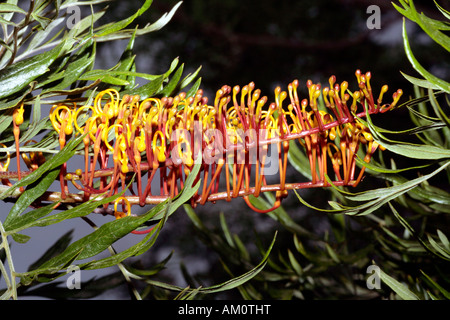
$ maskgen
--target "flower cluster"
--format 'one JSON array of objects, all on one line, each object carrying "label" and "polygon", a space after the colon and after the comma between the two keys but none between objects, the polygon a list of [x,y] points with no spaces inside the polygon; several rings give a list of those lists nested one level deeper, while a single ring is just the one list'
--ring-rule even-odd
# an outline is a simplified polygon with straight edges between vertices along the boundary
[{"label": "flower cluster", "polygon": [[[393,108],[402,94],[401,89],[394,93],[391,104],[382,104],[382,99],[389,87],[383,86],[375,102],[370,84],[371,76],[370,71],[364,74],[357,70],[356,76],[359,86],[356,91],[350,91],[346,80],[339,85],[333,75],[329,80],[329,86],[323,87],[308,80],[307,87],[309,98],[300,100],[298,92],[299,82],[295,80],[288,85],[287,91],[276,87],[274,101],[268,103],[268,97],[262,95],[253,82],[243,87],[224,86],[217,91],[214,101],[210,103],[199,89],[194,96],[187,97],[185,93],[172,97],[140,99],[137,95],[125,95],[121,98],[117,90],[109,89],[98,93],[92,105],[60,104],[51,107],[50,120],[59,137],[59,144],[62,149],[70,137],[76,135],[84,135],[84,168],[69,172],[66,164],[61,168],[60,177],[62,201],[67,195],[69,182],[81,191],[85,200],[96,194],[113,195],[128,187],[133,195],[119,198],[114,204],[114,211],[117,218],[130,214],[132,204],[142,205],[160,202],[179,193],[196,163],[202,164],[195,181],[201,181],[201,187],[191,200],[193,205],[224,199],[229,201],[233,198],[242,197],[252,209],[258,212],[267,212],[278,207],[289,189],[310,187],[329,186],[326,177],[330,171],[334,172],[336,185],[355,186],[360,182],[365,168],[356,174],[356,153],[364,145],[365,161],[369,162],[373,154],[379,146],[372,137],[369,130],[358,119],[369,113],[382,113]],[[286,183],[289,146],[291,140],[297,140],[303,146],[311,168],[311,182]],[[254,207],[249,200],[250,195],[257,197],[265,191],[275,191],[276,201],[271,209],[263,210]],[[277,182],[268,185],[268,175]],[[135,174],[136,185],[128,183]],[[122,203],[122,212],[116,207]]]}]

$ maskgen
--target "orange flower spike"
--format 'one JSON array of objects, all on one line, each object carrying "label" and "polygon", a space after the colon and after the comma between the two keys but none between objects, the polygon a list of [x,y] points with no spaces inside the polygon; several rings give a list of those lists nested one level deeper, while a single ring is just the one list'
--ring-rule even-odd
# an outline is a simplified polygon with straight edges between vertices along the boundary
[{"label": "orange flower spike", "polygon": [[[340,173],[340,167],[342,164],[342,157],[341,152],[337,146],[333,143],[329,143],[328,142],[327,147],[328,154],[332,162],[333,169],[335,173],[337,181],[341,181],[342,179]],[[335,152],[333,154],[331,148],[334,148]]]},{"label": "orange flower spike", "polygon": [[[276,87],[275,92],[275,101],[276,107],[278,114],[278,120],[279,128],[277,128],[282,139],[284,138],[286,131],[285,133],[284,127],[287,127],[287,123],[285,122],[284,111],[282,107],[282,102],[286,99],[287,95],[286,91],[281,91],[281,87]],[[282,153],[286,148],[285,143],[287,143],[287,150],[289,145],[289,141],[283,141],[283,150],[282,150],[281,142],[277,142],[277,146],[279,157],[280,183],[281,190],[284,190],[285,184],[285,177],[286,171],[285,162],[282,158]],[[284,158],[286,158],[288,154],[284,153]]]},{"label": "orange flower spike", "polygon": [[304,126],[302,112],[300,109],[300,104],[297,92],[298,84],[298,80],[294,80],[293,82],[288,85],[288,91],[290,100],[294,110],[295,110],[295,117],[292,113],[292,118],[297,127],[297,131],[304,130]]},{"label": "orange flower spike", "polygon": [[404,92],[400,89],[398,89],[393,95],[393,102],[391,104],[391,108],[395,107],[396,103],[397,104],[403,93]]},{"label": "orange flower spike", "polygon": [[362,82],[361,74],[362,75],[360,68],[359,70],[358,68],[355,72],[355,75],[357,79],[358,84]]},{"label": "orange flower spike", "polygon": [[[334,89],[332,88],[328,90],[327,90],[329,98],[330,98],[329,103],[330,101],[330,106],[334,112],[335,112],[337,116],[338,115],[335,109],[336,107],[334,100],[334,94],[335,96]],[[340,117],[336,117],[339,119],[340,121]]]},{"label": "orange flower spike", "polygon": [[283,150],[283,162],[281,167],[280,165],[280,186],[281,190],[285,190],[285,186],[287,169],[288,156],[289,148],[289,141],[284,141],[282,142]]},{"label": "orange flower spike", "polygon": [[255,118],[256,114],[254,113],[256,112],[255,108],[258,100],[260,96],[261,91],[258,89],[254,91],[251,97],[251,100],[249,104],[249,112],[250,122],[251,128],[256,128],[257,124],[256,126],[257,121]]},{"label": "orange flower spike", "polygon": [[221,126],[225,120],[223,116],[224,113],[226,113],[226,109],[228,104],[231,100],[231,98],[228,94],[232,91],[230,86],[223,86],[218,92],[216,96],[217,104],[217,106],[215,102],[215,106],[218,118],[218,122]]},{"label": "orange flower spike", "polygon": [[251,90],[250,85],[246,85],[242,88],[241,93],[241,97],[240,102],[241,110],[244,110],[247,104],[245,100],[247,94],[249,94]]},{"label": "orange flower spike", "polygon": [[[5,163],[1,163],[0,161],[0,172],[7,172],[8,170],[11,159],[9,151],[6,151],[7,158]],[[10,179],[1,179],[1,182],[5,185],[12,186],[12,183],[8,180]],[[6,144],[0,143],[1,146],[5,148],[7,148]]]},{"label": "orange flower spike", "polygon": [[[145,149],[145,138],[141,135],[135,139],[133,145],[133,150],[134,158],[136,165],[137,169],[138,194],[141,199],[142,189],[142,179],[141,177],[142,173],[140,165],[141,165],[141,154]],[[141,132],[143,133],[143,129]]]},{"label": "orange flower spike", "polygon": [[[103,91],[102,91],[97,94],[94,100],[94,108],[96,113],[103,116],[102,121],[103,123],[114,117],[116,108],[117,108],[119,100],[120,102],[120,97],[118,91],[114,89],[108,89]],[[105,104],[102,108],[102,100],[105,94],[109,96],[109,100]]]},{"label": "orange flower spike", "polygon": [[[378,147],[382,150],[382,151],[386,149],[384,148],[375,141],[374,141],[372,136],[369,132],[365,132],[369,134],[364,136],[367,139],[368,143],[367,151],[364,160],[367,163],[369,163],[372,157],[372,156]],[[361,180],[363,176],[363,174],[365,170],[365,166],[363,166],[360,172],[358,177],[355,181],[354,187],[355,186],[357,186]]]},{"label": "orange flower spike", "polygon": [[118,154],[118,160],[121,170],[122,174],[125,174],[129,172],[128,163],[128,157],[126,153],[126,151],[123,151],[119,149]]},{"label": "orange flower spike", "polygon": [[219,128],[221,128],[222,135],[224,136],[224,144],[226,140],[226,128],[227,118],[226,120],[227,114],[227,107],[230,101],[231,101],[231,97],[230,96],[226,96],[221,99],[219,104],[218,119]]},{"label": "orange flower spike", "polygon": [[266,96],[263,96],[263,97],[259,99],[257,103],[256,112],[255,116],[256,116],[255,122],[259,124],[257,125],[260,126],[260,123],[262,115],[262,109],[266,103],[268,99]]},{"label": "orange flower spike", "polygon": [[[73,118],[72,111],[68,107],[63,105],[61,105],[52,107],[50,119],[52,124],[55,129],[59,134],[59,141],[60,149],[63,149],[66,143],[66,135],[71,135],[73,132]],[[65,163],[61,166],[60,174],[61,194],[61,198],[65,200],[66,192],[68,192],[66,180],[65,181],[64,177],[66,173],[66,168],[67,164]],[[60,114],[60,109],[62,114]]]},{"label": "orange flower spike", "polygon": [[203,123],[203,127],[206,131],[207,128],[206,127],[207,122],[204,121],[208,112],[208,108],[206,106],[202,106],[198,114],[198,119]]},{"label": "orange flower spike", "polygon": [[341,96],[340,97],[341,101],[346,101],[346,97],[345,95],[348,88],[348,83],[347,81],[343,81],[341,84],[340,88],[340,92]]},{"label": "orange flower spike", "polygon": [[347,81],[343,81],[341,84],[340,89],[340,100],[342,104],[342,106],[347,116],[350,120],[351,121],[353,121],[353,115],[351,114],[351,110],[348,109],[347,104],[348,100],[350,99],[350,95],[347,92],[348,87],[348,83]]},{"label": "orange flower spike", "polygon": [[[238,117],[241,124],[242,125],[244,126],[244,130],[246,129],[246,125],[243,117],[242,116],[240,109],[240,106],[237,100],[237,94],[241,91],[240,87],[236,85],[236,86],[233,87],[233,105]],[[241,93],[241,103],[243,104],[245,103],[244,99],[245,95],[248,91],[248,86],[244,86]],[[245,105],[243,105],[242,109],[246,108],[245,107]],[[234,125],[237,126],[238,124]]]},{"label": "orange flower spike", "polygon": [[329,77],[329,82],[330,88],[334,88],[334,84],[336,83],[336,77],[337,76],[333,75]]},{"label": "orange flower spike", "polygon": [[324,100],[325,105],[327,108],[331,108],[331,104],[328,99],[330,88],[328,87],[324,87],[322,91],[322,95]]},{"label": "orange flower spike", "polygon": [[[21,153],[21,156],[28,168],[33,171],[39,168],[39,166],[43,164],[46,160],[42,152],[38,151],[39,152],[29,152],[29,158],[25,153]],[[24,146],[28,145],[30,143],[38,143],[34,140],[29,140],[23,144],[25,145]],[[9,154],[8,152],[8,156],[9,158]]]},{"label": "orange flower spike", "polygon": [[310,105],[312,108],[313,99],[313,95],[315,91],[315,86],[313,89],[314,84],[313,84],[312,80],[307,80],[306,85],[308,90]]},{"label": "orange flower spike", "polygon": [[340,124],[344,122],[346,119],[346,115],[342,108],[341,102],[339,96],[340,87],[339,84],[335,84],[333,89],[330,89],[329,92],[331,106]]},{"label": "orange flower spike", "polygon": [[233,95],[232,94],[233,104],[235,107],[238,106],[237,95],[240,91],[240,86],[236,85],[237,86],[234,86],[232,91]]},{"label": "orange flower spike", "polygon": [[[216,170],[211,179],[211,181],[208,187],[202,194],[201,200],[200,202],[201,204],[205,204],[213,186],[221,172],[222,168],[225,163],[225,160],[222,158],[221,157],[218,161],[218,166]],[[206,185],[206,181],[204,181],[205,186]]]},{"label": "orange flower spike", "polygon": [[[309,104],[315,116],[315,122],[316,122],[320,132],[324,131],[322,120],[319,113],[317,100],[321,94],[321,89],[320,85],[311,83],[311,79],[307,81],[307,85],[309,92]],[[315,127],[314,124],[313,127]]]},{"label": "orange flower spike", "polygon": [[[20,157],[19,144],[20,130],[20,126],[24,121],[24,116],[23,118],[24,111],[23,106],[23,102],[22,102],[20,107],[13,110],[13,132],[15,141],[16,151],[17,164],[18,180],[21,180]],[[23,188],[20,189],[23,190]]]},{"label": "orange flower spike", "polygon": [[130,103],[130,107],[132,111],[131,115],[131,119],[132,137],[134,137],[134,131],[141,125],[142,119],[143,113],[142,115],[142,110],[139,103],[140,97],[139,95],[133,95]]},{"label": "orange flower spike", "polygon": [[[308,119],[308,115],[306,111],[306,109],[309,103],[307,99],[303,99],[301,102],[300,122],[302,126],[302,130],[307,130],[311,129]],[[307,136],[304,138],[308,137],[310,136]]]},{"label": "orange flower spike", "polygon": [[281,199],[280,195],[285,194],[278,191],[276,193],[276,200],[274,204],[271,208],[265,210],[259,209],[252,205],[252,204],[250,201],[248,196],[243,196],[243,198],[246,203],[253,211],[264,214],[264,213],[268,213],[278,208],[281,204]]},{"label": "orange flower spike", "polygon": [[275,90],[275,101],[277,109],[277,113],[279,128],[278,128],[280,136],[283,138],[284,136],[288,131],[288,126],[285,117],[285,112],[283,109],[283,102],[287,97],[287,92],[285,91],[281,91],[281,87],[277,87]]},{"label": "orange flower spike", "polygon": [[343,182],[344,184],[348,184],[349,180],[349,176],[350,160],[348,156],[348,150],[346,147],[346,143],[347,142],[344,141],[340,142],[340,146],[342,159],[343,176]]},{"label": "orange flower spike", "polygon": [[214,102],[214,106],[218,111],[219,109],[219,103],[223,97],[225,93],[223,89],[225,89],[222,87],[221,89],[217,90]]},{"label": "orange flower spike", "polygon": [[374,106],[375,104],[373,97],[373,94],[370,82],[371,78],[371,72],[369,71],[365,73],[365,76],[366,84],[370,99],[370,104]]},{"label": "orange flower spike", "polygon": [[[118,219],[131,215],[131,206],[129,200],[125,197],[120,197],[114,201],[114,214],[116,218],[117,219]],[[118,212],[117,207],[120,201],[122,201],[123,211],[119,211]]]},{"label": "orange flower spike", "polygon": [[368,90],[366,82],[366,78],[364,74],[361,74],[360,77],[361,81],[359,83],[359,87],[365,98],[368,102],[369,108],[369,112],[376,112],[375,107],[373,103],[373,99],[370,94]]},{"label": "orange flower spike", "polygon": [[357,103],[358,103],[361,96],[361,95],[360,91],[355,91],[353,94],[353,98],[351,107],[350,108],[351,112],[356,114],[357,110]]},{"label": "orange flower spike", "polygon": [[380,91],[379,96],[377,100],[377,109],[383,108],[382,107],[382,102],[384,94],[388,91],[388,85],[383,85]]},{"label": "orange flower spike", "polygon": [[[153,137],[153,143],[152,147],[156,158],[157,158],[159,162],[165,162],[166,158],[165,151],[165,141],[163,133],[160,131],[156,131]],[[160,143],[158,147],[158,136]]]},{"label": "orange flower spike", "polygon": [[296,78],[291,84],[292,84],[292,88],[293,100],[295,106],[299,106],[300,105],[300,101],[298,96],[298,92],[297,92],[299,84],[299,82]]},{"label": "orange flower spike", "polygon": [[334,91],[333,86],[335,81],[335,77],[333,76],[329,78],[330,87],[326,87],[322,89],[322,94],[324,101],[326,107],[332,110],[333,113],[336,117],[339,123],[341,123],[341,120],[337,111],[336,110],[334,102]]},{"label": "orange flower spike", "polygon": [[[251,82],[249,85],[246,85],[242,88],[241,93],[240,105],[236,106],[236,110],[239,118],[243,127],[243,130],[246,131],[249,127],[249,123],[250,121],[247,107],[251,92],[252,88]],[[247,96],[247,100],[246,102],[246,98]]]},{"label": "orange flower spike", "polygon": [[118,103],[116,108],[114,108],[114,115],[117,120],[122,120],[124,117],[125,110],[126,110],[129,103],[131,102],[132,96],[125,94],[120,101],[120,103]]},{"label": "orange flower spike", "polygon": [[255,83],[254,82],[250,82],[247,86],[248,87],[247,98],[247,102],[243,105],[243,109],[248,111],[246,112],[247,118],[247,123],[249,126],[251,122],[250,115],[251,115],[250,111],[251,103],[253,96],[252,94],[255,87]]}]

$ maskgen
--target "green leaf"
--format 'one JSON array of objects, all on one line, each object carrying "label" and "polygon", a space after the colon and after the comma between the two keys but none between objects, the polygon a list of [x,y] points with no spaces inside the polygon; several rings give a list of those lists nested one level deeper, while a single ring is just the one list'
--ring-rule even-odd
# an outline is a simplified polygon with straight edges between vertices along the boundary
[{"label": "green leaf", "polygon": [[292,268],[295,272],[296,274],[300,276],[303,275],[303,269],[300,264],[295,258],[293,254],[289,248],[288,251],[288,255],[290,263]]},{"label": "green leaf", "polygon": [[11,12],[15,12],[20,13],[25,15],[28,13],[19,7],[13,4],[5,3],[0,3],[0,12],[4,12],[8,13]]},{"label": "green leaf", "polygon": [[[170,200],[156,206],[149,211],[145,214],[140,216],[139,219],[141,219],[141,224],[150,219],[160,214],[163,214],[163,217],[156,226],[152,228],[148,234],[140,241],[136,244],[124,250],[109,257],[94,261],[89,262],[82,266],[85,270],[105,268],[111,266],[116,265],[124,260],[129,257],[139,255],[145,252],[152,247],[156,240],[168,216],[169,211],[172,206],[172,202]],[[179,202],[174,205],[181,205]]]},{"label": "green leaf", "polygon": [[201,67],[197,68],[195,72],[191,74],[189,74],[182,80],[181,81],[178,86],[180,90],[184,89],[187,86],[193,81],[196,79],[202,67],[200,66]]},{"label": "green leaf", "polygon": [[188,98],[194,96],[197,92],[200,86],[201,82],[201,77],[199,77],[193,85],[187,92],[186,94],[186,98]]},{"label": "green leaf", "polygon": [[10,96],[13,94],[18,92],[30,84],[33,80],[47,72],[49,67],[64,50],[68,43],[64,42],[51,50],[37,55],[9,66],[0,71],[0,99]]},{"label": "green leaf", "polygon": [[341,262],[338,256],[331,246],[326,242],[325,245],[327,251],[329,255],[334,262],[339,263]]},{"label": "green leaf", "polygon": [[426,164],[422,165],[404,168],[398,169],[393,169],[387,168],[384,166],[372,160],[372,161],[368,163],[366,162],[358,156],[356,158],[357,163],[369,170],[374,172],[374,174],[379,173],[386,173],[391,174],[398,173],[411,170],[415,170],[425,168],[432,165],[431,163]]},{"label": "green leaf", "polygon": [[310,179],[312,178],[311,171],[311,167],[309,163],[309,161],[306,155],[301,150],[298,146],[295,140],[290,140],[289,145],[288,159],[290,163],[298,172],[302,174],[305,178]]},{"label": "green leaf", "polygon": [[[276,239],[277,233],[275,233],[274,237],[262,260],[256,267],[245,273],[239,276],[217,285],[212,286],[203,288],[203,287],[196,289],[189,289],[185,291],[192,292],[195,290],[199,293],[208,294],[221,292],[233,289],[242,285],[253,278],[260,272],[262,271],[267,263],[269,256],[274,244]],[[174,291],[182,291],[186,289],[177,286],[168,284],[157,281],[150,280],[146,280],[146,282],[152,285],[162,288]]]},{"label": "green leaf", "polygon": [[450,20],[450,12],[446,10],[437,3],[436,0],[434,0],[435,4],[441,12],[446,18]]},{"label": "green leaf", "polygon": [[428,89],[428,91],[430,99],[430,103],[434,111],[441,121],[445,123],[447,125],[446,126],[450,128],[450,120],[440,106],[436,98],[432,89]]},{"label": "green leaf", "polygon": [[72,238],[73,230],[70,230],[60,237],[50,248],[46,250],[44,254],[29,266],[28,270],[32,270],[37,268],[41,265],[46,261],[52,258],[65,250],[70,243],[70,242]]},{"label": "green leaf", "polygon": [[6,234],[13,234],[18,232],[28,227],[33,225],[36,221],[45,216],[51,213],[54,209],[55,204],[51,204],[35,209],[22,215],[18,216],[11,221],[5,229]]},{"label": "green leaf", "polygon": [[412,12],[415,17],[415,21],[433,40],[444,48],[448,51],[450,51],[450,38],[443,33],[439,31],[439,27],[434,24],[430,23],[430,19],[423,14],[424,13],[418,14],[415,8],[413,1],[410,1],[410,7]]},{"label": "green leaf", "polygon": [[439,90],[439,87],[430,82],[431,81],[416,78],[408,75],[400,71],[400,72],[408,81],[417,86],[429,89],[438,90]]},{"label": "green leaf", "polygon": [[410,180],[405,180],[403,183],[389,187],[376,189],[352,195],[346,195],[346,198],[351,201],[361,202],[365,202],[364,204],[353,207],[345,207],[336,203],[333,209],[322,209],[314,207],[309,204],[300,197],[296,190],[294,191],[301,203],[315,210],[331,213],[344,213],[350,215],[366,215],[371,213],[390,201],[416,188],[417,186],[431,178],[446,168],[450,164],[450,160],[429,174]]},{"label": "green leaf", "polygon": [[92,27],[89,31],[90,34],[89,34],[85,36],[90,38],[94,36],[92,34],[92,30],[94,23],[98,21],[106,12],[105,10],[101,10],[103,11],[96,12],[84,18],[79,21],[73,26],[69,32],[69,37],[80,37],[84,36],[82,34],[87,28]]},{"label": "green leaf", "polygon": [[105,83],[122,86],[129,85],[130,83],[126,80],[125,80],[120,77],[114,76],[114,74],[120,74],[118,73],[126,74],[126,72],[115,72],[112,70],[91,70],[87,72],[85,72],[81,77],[80,75],[79,80],[87,81],[91,81],[100,80]]},{"label": "green leaf", "polygon": [[16,233],[11,235],[14,241],[15,241],[22,244],[28,242],[28,240],[32,237],[22,234]]},{"label": "green leaf", "polygon": [[388,275],[380,269],[380,277],[383,282],[387,285],[404,300],[419,300],[419,298],[403,284],[399,282],[395,279]]},{"label": "green leaf", "polygon": [[443,294],[446,299],[450,299],[450,292],[446,290],[436,282],[429,276],[424,272],[425,271],[420,270],[421,272],[430,283]]},{"label": "green leaf", "polygon": [[77,206],[52,215],[47,215],[52,212],[55,204],[51,204],[47,206],[33,210],[14,219],[8,227],[7,234],[11,234],[31,227],[42,227],[58,223],[70,219],[85,216],[93,212],[98,207],[112,202],[123,194],[123,191],[111,197],[101,197],[92,199]]},{"label": "green leaf", "polygon": [[156,92],[161,89],[164,79],[164,75],[160,76],[154,80],[147,83],[135,89],[123,91],[122,94],[123,95],[127,94],[140,95],[141,99],[146,99],[155,95]]},{"label": "green leaf", "polygon": [[[61,75],[62,81],[54,86],[49,86],[41,93],[44,94],[50,91],[55,91],[62,90],[67,88],[74,83],[81,79],[83,73],[87,69],[93,64],[95,59],[95,55],[93,51],[90,52],[84,49],[83,49],[77,54],[72,56],[70,59]],[[87,43],[86,49],[92,45],[92,43]],[[44,81],[41,85],[46,84]]]},{"label": "green leaf", "polygon": [[116,33],[121,30],[125,28],[130,24],[138,17],[144,13],[151,5],[153,1],[154,0],[146,0],[142,7],[133,15],[127,18],[109,25],[108,26],[103,28],[100,32],[95,35],[95,37],[102,37],[111,34]]},{"label": "green leaf", "polygon": [[17,200],[14,204],[10,212],[5,220],[4,225],[5,230],[8,230],[10,228],[10,224],[14,223],[14,220],[32,204],[35,200],[41,196],[47,191],[49,187],[56,179],[60,171],[59,167],[54,169],[50,171],[45,173],[37,182],[30,185],[22,194]]},{"label": "green leaf", "polygon": [[[416,13],[414,9],[414,12],[410,6],[408,6],[407,2],[401,1],[400,1],[404,8],[404,9],[400,8],[399,6],[392,2],[393,6],[404,16],[408,18],[410,20],[417,23],[416,20]],[[427,23],[433,27],[439,30],[450,30],[450,25],[449,25],[443,21],[430,18],[424,15],[421,18],[427,20]]]},{"label": "green leaf", "polygon": [[446,248],[444,248],[439,244],[429,235],[427,235],[428,240],[432,246],[436,251],[438,253],[445,259],[448,260],[450,260],[450,250],[446,250]]},{"label": "green leaf", "polygon": [[[66,20],[66,18],[64,17],[60,17],[50,22],[50,24],[44,29],[37,29],[34,33],[34,35],[27,47],[26,52],[31,52],[44,42],[47,37],[55,30],[55,28],[59,26],[62,22]],[[58,33],[60,33],[63,31],[61,27]],[[51,38],[54,39],[54,37]]]},{"label": "green leaf", "polygon": [[427,251],[443,259],[450,260],[450,255],[446,255],[439,251],[433,250],[415,231],[412,227],[395,209],[391,203],[389,203],[389,205],[394,215],[403,227],[409,231],[418,241]]},{"label": "green leaf", "polygon": [[393,152],[409,158],[432,160],[438,160],[450,158],[450,150],[437,146],[422,144],[418,144],[406,143],[392,140],[381,134],[381,130],[372,124],[371,116],[367,113],[366,121],[363,119],[359,118],[360,121],[369,128],[375,140],[381,145],[387,149]]},{"label": "green leaf", "polygon": [[234,245],[233,237],[231,234],[227,224],[226,221],[225,217],[223,213],[221,213],[220,216],[220,222],[221,226],[225,239],[230,247],[233,248],[235,248],[235,243]]},{"label": "green leaf", "polygon": [[420,73],[423,77],[437,87],[446,92],[450,94],[450,83],[447,82],[433,75],[424,69],[416,59],[413,54],[408,40],[405,23],[405,19],[403,19],[403,40],[406,54],[408,59],[416,71]]},{"label": "green leaf", "polygon": [[450,161],[448,161],[430,174],[426,175],[410,180],[409,180],[402,184],[389,187],[385,188],[380,188],[376,189],[350,196],[347,196],[348,199],[354,201],[366,201],[375,199],[378,200],[401,194],[417,186],[423,182],[426,181],[447,167],[450,163]]},{"label": "green leaf", "polygon": [[441,230],[437,229],[437,233],[440,240],[445,248],[450,251],[450,243],[448,239],[444,233]]},{"label": "green leaf", "polygon": [[[133,49],[136,33],[134,33],[130,39],[127,46],[121,56],[119,62],[119,66],[114,71],[128,71],[135,72],[136,67],[135,62],[135,54],[133,53]],[[136,79],[136,75],[119,75],[118,78],[125,80],[129,83],[124,89],[131,89],[135,87]]]},{"label": "green leaf", "polygon": [[157,92],[159,94],[165,97],[171,96],[171,95],[179,84],[179,79],[180,81],[183,71],[184,67],[183,63],[175,72],[174,74],[167,85],[165,85],[163,89]]}]

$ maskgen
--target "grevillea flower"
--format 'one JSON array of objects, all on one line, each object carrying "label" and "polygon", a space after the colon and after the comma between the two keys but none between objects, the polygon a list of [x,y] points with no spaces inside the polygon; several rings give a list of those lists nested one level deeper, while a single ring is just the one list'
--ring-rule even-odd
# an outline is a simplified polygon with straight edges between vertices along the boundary
[{"label": "grevillea flower", "polygon": [[[387,112],[396,105],[402,94],[401,89],[394,93],[391,104],[382,104],[382,100],[389,87],[383,86],[376,101],[370,84],[371,76],[370,71],[364,74],[357,70],[355,74],[359,85],[356,91],[350,91],[346,80],[339,85],[334,76],[330,77],[328,86],[324,87],[307,80],[308,98],[300,99],[298,94],[299,80],[294,80],[284,92],[279,86],[275,90],[274,100],[270,103],[253,82],[241,87],[224,86],[218,90],[211,104],[200,89],[194,96],[188,97],[183,92],[174,97],[150,98],[141,101],[140,96],[126,95],[121,97],[115,89],[109,89],[98,93],[92,105],[60,104],[53,106],[50,112],[50,120],[59,137],[60,148],[63,148],[67,140],[74,135],[84,135],[84,167],[69,171],[65,163],[61,169],[60,177],[62,202],[67,195],[69,181],[82,192],[84,201],[97,194],[113,195],[128,187],[132,195],[120,197],[114,204],[114,211],[117,218],[130,214],[131,206],[160,203],[170,197],[175,197],[182,189],[186,178],[198,162],[202,165],[195,181],[202,181],[202,186],[190,201],[192,205],[201,204],[240,197],[256,212],[267,212],[277,208],[290,189],[330,186],[327,176],[334,172],[333,184],[340,186],[357,186],[363,177],[364,167],[357,173],[356,156],[361,149],[365,153],[364,161],[369,162],[377,148],[383,149],[373,138],[369,130],[359,119],[365,117],[367,112],[371,114]],[[289,147],[292,140],[298,140],[305,150],[311,170],[311,182],[286,183]],[[275,191],[276,200],[271,209],[263,210],[254,207],[249,199],[250,194],[257,197],[263,192]],[[14,132],[19,153],[18,140],[22,109],[18,108],[14,120]],[[40,157],[35,156],[27,160],[30,166],[38,166]],[[135,174],[136,184],[128,184]],[[268,185],[267,179],[270,175],[273,183]]]}]

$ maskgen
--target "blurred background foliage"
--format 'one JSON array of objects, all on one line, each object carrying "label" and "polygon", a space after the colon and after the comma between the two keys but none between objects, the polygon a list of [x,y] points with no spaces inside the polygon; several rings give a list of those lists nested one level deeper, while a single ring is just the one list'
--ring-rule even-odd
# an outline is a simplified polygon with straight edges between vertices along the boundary
[{"label": "blurred background foliage", "polygon": [[[252,80],[264,92],[272,93],[276,84],[283,86],[297,78],[303,82],[310,78],[314,81],[325,81],[333,74],[352,83],[355,70],[372,71],[377,85],[388,83],[391,89],[403,87],[405,82],[398,70],[410,73],[412,69],[405,57],[400,33],[402,18],[389,1],[368,1],[348,0],[290,1],[276,2],[268,0],[258,1],[213,0],[209,1],[191,0],[184,2],[171,21],[162,32],[149,34],[147,39],[141,38],[135,44],[136,53],[143,52],[138,61],[143,72],[159,68],[163,71],[176,55],[192,70],[202,65],[202,81],[204,89],[213,92],[223,85],[246,84]],[[409,24],[418,58],[425,66],[438,70],[443,78],[448,77],[448,60],[445,53],[428,38],[414,24]],[[171,9],[178,1],[154,1],[150,11],[136,20],[141,26]],[[115,1],[111,6],[111,12],[116,12],[118,16],[108,15],[103,18],[113,21],[136,11],[140,2],[125,3]],[[381,29],[368,29],[366,23],[371,14],[366,12],[369,5],[376,5],[381,9],[380,22]],[[431,17],[440,16],[432,1],[417,1],[416,7]],[[105,43],[106,48],[111,44]]]},{"label": "blurred background foliage", "polygon": [[[170,285],[195,288],[221,283],[246,272],[258,264],[276,231],[278,235],[267,265],[256,277],[235,289],[209,295],[192,294],[192,298],[215,299],[385,299],[414,298],[429,299],[450,297],[449,244],[445,235],[450,235],[448,212],[449,170],[444,170],[421,184],[422,189],[435,191],[444,199],[442,207],[430,206],[425,196],[406,193],[368,215],[356,216],[323,212],[302,204],[294,192],[290,192],[282,207],[266,215],[252,212],[241,199],[202,206],[195,209],[185,206],[169,218],[151,250],[127,267],[142,278],[134,284],[146,299],[173,299],[179,294]],[[179,8],[169,24],[160,31],[136,38],[133,50],[136,55],[136,68],[139,73],[163,74],[176,56],[185,64],[185,70],[193,72],[201,65],[202,88],[211,99],[222,85],[244,85],[253,80],[264,94],[271,95],[277,85],[284,87],[294,79],[326,83],[330,75],[336,75],[338,82],[345,80],[356,87],[355,70],[371,71],[375,93],[386,83],[391,93],[400,88],[404,91],[403,101],[428,94],[407,81],[400,72],[419,77],[406,57],[402,36],[403,17],[389,1],[335,0],[302,1],[244,0],[186,0]],[[426,69],[442,79],[450,79],[448,52],[434,42],[414,23],[407,21],[408,37],[415,56]],[[56,290],[53,284],[38,294],[51,297],[62,296],[85,298],[96,297],[104,290],[114,288],[114,298],[127,298],[129,288],[118,280],[122,275],[118,273],[95,279],[81,291]],[[428,165],[424,168],[395,173],[405,179],[413,179],[428,174],[443,164],[434,159],[420,159],[400,156],[387,149],[376,164],[388,169]],[[374,123],[388,130],[401,131],[418,125],[408,108],[402,108],[372,119]],[[315,207],[326,208],[328,199],[352,206],[341,192],[331,189],[298,190],[303,200]],[[97,69],[111,68],[121,56],[127,40],[123,44],[104,42],[97,45]],[[140,1],[113,1],[102,21],[111,22],[129,17],[141,7]],[[364,191],[400,183],[391,175],[369,170],[368,174],[356,191]],[[132,24],[142,26],[169,11],[178,1],[155,1],[150,10],[135,20]],[[380,266],[383,281],[380,289],[367,289],[367,267],[373,264]],[[414,1],[417,11],[435,19],[445,20],[433,1]],[[365,12],[372,3],[381,9],[381,29],[368,29],[366,22],[371,13]],[[305,179],[294,164],[288,173],[290,182]],[[415,135],[399,135],[405,141],[420,141]],[[448,147],[448,136],[441,134],[442,146]],[[259,198],[259,205],[272,201],[269,196]],[[448,101],[441,95],[437,98],[444,106]],[[449,4],[442,0],[440,5],[449,11]],[[421,113],[431,106],[421,106]]]}]

